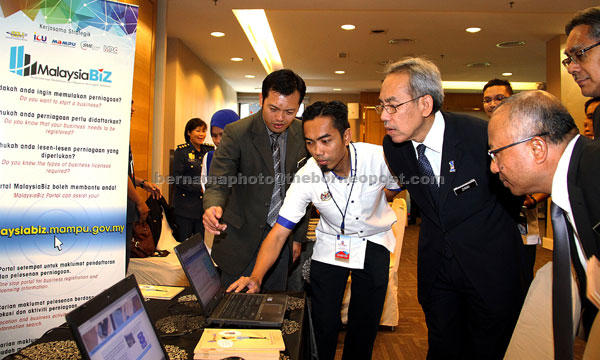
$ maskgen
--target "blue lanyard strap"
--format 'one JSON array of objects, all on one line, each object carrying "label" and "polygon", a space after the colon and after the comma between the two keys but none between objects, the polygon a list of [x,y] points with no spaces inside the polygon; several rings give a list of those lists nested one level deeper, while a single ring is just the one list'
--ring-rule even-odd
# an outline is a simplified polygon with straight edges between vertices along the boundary
[{"label": "blue lanyard strap", "polygon": [[354,165],[354,175],[352,169],[352,164],[350,164],[351,168],[350,171],[350,175],[352,178],[352,183],[347,201],[343,213],[340,207],[335,200],[327,182],[325,174],[323,172],[323,177],[329,193],[336,207],[342,216],[342,221],[340,227],[342,236],[345,234],[345,218],[350,201],[354,185],[356,181],[357,165],[357,152],[355,146],[351,143],[355,154]]}]

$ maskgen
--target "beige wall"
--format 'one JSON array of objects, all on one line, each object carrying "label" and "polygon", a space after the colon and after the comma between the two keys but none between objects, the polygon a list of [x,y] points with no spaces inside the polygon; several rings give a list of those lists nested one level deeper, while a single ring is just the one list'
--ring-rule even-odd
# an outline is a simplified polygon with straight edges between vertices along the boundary
[{"label": "beige wall", "polygon": [[[222,109],[231,109],[237,112],[237,95],[234,89],[217,74],[199,59],[182,41],[176,38],[167,38],[165,77],[164,124],[162,129],[155,129],[155,131],[161,131],[163,135],[162,163],[159,169],[153,169],[163,176],[169,174],[169,150],[174,149],[177,145],[185,142],[184,135],[185,125],[190,118],[197,117],[202,119],[209,125],[212,114],[216,111]],[[210,136],[208,132],[206,142],[211,142]],[[163,191],[167,191],[166,186],[162,186]]]},{"label": "beige wall", "polygon": [[309,93],[306,95],[309,99],[309,105],[314,103],[318,101],[323,101],[330,102],[328,101],[338,100],[346,104],[351,103],[358,103],[360,100],[360,94],[339,94],[331,93],[333,94],[317,93]]}]

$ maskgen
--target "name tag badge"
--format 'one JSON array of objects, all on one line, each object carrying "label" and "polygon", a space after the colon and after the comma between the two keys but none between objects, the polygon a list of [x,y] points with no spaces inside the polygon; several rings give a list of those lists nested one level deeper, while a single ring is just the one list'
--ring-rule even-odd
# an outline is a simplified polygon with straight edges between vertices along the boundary
[{"label": "name tag badge", "polygon": [[453,190],[456,196],[457,196],[465,192],[466,191],[478,186],[478,185],[475,179],[472,179],[470,180],[464,184],[454,188]]},{"label": "name tag badge", "polygon": [[335,246],[335,260],[349,261],[350,255],[350,244],[351,238],[347,235],[337,235]]}]

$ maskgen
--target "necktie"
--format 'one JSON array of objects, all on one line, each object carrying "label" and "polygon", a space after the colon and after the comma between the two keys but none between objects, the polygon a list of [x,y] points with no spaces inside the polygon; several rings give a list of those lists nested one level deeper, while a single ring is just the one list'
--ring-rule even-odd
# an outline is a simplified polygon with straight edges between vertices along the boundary
[{"label": "necktie", "polygon": [[429,184],[428,189],[429,187],[432,197],[437,204],[439,197],[439,188],[437,184],[434,172],[429,161],[425,155],[426,146],[422,144],[417,145],[418,159],[418,166],[422,176],[429,179],[422,179],[423,183]]},{"label": "necktie", "polygon": [[567,224],[564,211],[552,201],[551,208],[552,225],[554,230],[553,269],[552,302],[553,326],[555,359],[573,359],[573,345],[574,339],[572,313],[571,282],[571,261],[569,245],[569,239],[572,235]]},{"label": "necktie", "polygon": [[277,219],[279,211],[283,201],[282,193],[283,181],[283,175],[281,171],[281,154],[280,147],[278,141],[280,134],[271,134],[271,145],[273,158],[274,170],[275,177],[274,186],[270,204],[269,211],[267,218],[267,223],[272,227],[275,223]]}]

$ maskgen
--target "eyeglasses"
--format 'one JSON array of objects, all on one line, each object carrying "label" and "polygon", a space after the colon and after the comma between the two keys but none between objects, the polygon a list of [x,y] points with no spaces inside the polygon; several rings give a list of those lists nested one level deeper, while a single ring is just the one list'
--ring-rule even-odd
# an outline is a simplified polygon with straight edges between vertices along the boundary
[{"label": "eyeglasses", "polygon": [[600,45],[600,42],[597,43],[577,51],[571,55],[567,55],[566,59],[562,60],[562,63],[565,68],[569,67],[571,63],[579,64],[585,60],[586,56],[586,52],[590,50],[595,47]]},{"label": "eyeglasses", "polygon": [[548,132],[544,132],[537,135],[534,135],[518,141],[502,147],[498,148],[494,150],[488,150],[488,155],[491,157],[492,161],[496,162],[497,161],[496,154],[511,147],[515,146],[519,144],[527,142],[535,138],[535,137],[539,137],[548,135]]},{"label": "eyeglasses", "polygon": [[492,103],[494,101],[498,102],[502,102],[506,97],[504,95],[500,94],[492,98],[490,97],[486,97],[483,99],[483,103],[488,104]]},{"label": "eyeglasses", "polygon": [[392,105],[388,104],[389,105],[384,105],[380,104],[375,106],[375,109],[378,114],[382,114],[384,110],[389,114],[394,114],[397,112],[397,108],[412,101],[416,100],[424,96],[425,95],[420,95],[422,96],[419,96],[409,100],[396,105]]}]

